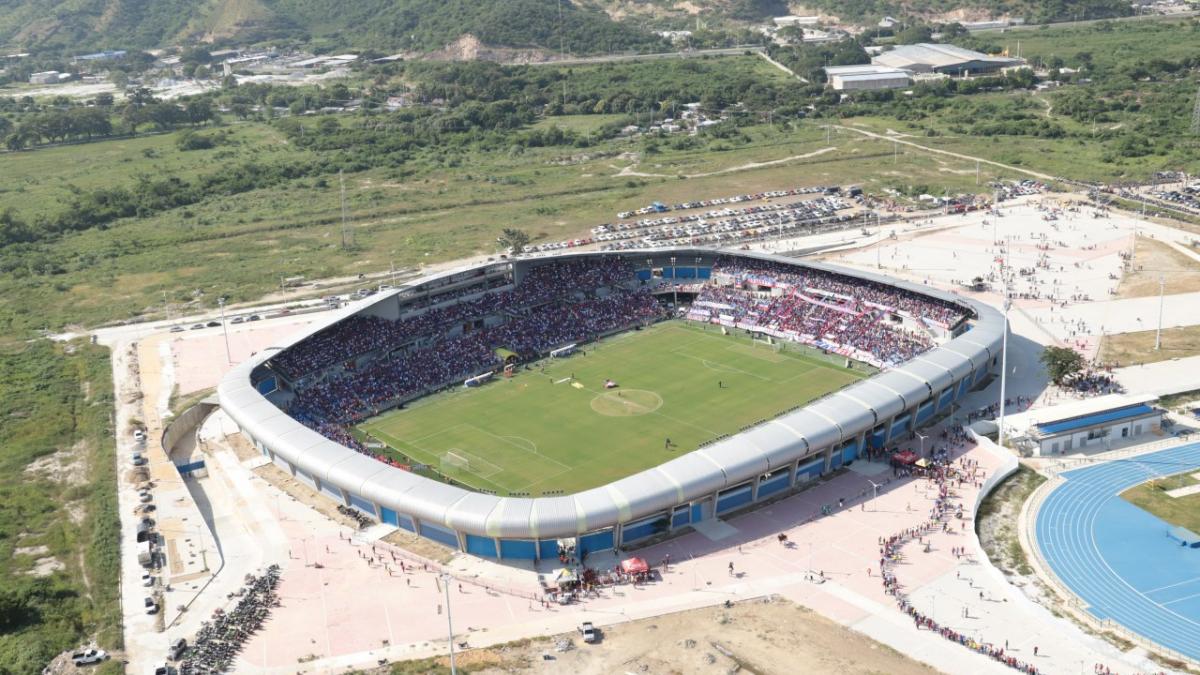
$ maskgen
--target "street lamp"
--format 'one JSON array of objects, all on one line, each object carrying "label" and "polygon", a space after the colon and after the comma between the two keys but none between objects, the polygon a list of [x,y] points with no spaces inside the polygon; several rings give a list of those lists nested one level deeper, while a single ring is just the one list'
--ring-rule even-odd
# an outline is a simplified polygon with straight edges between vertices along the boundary
[{"label": "street lamp", "polygon": [[450,584],[451,576],[447,573],[442,573],[441,578],[443,583],[445,595],[448,632],[449,655],[451,675],[456,675],[456,668],[453,633],[450,604]]},{"label": "street lamp", "polygon": [[224,310],[226,299],[222,297],[218,299],[220,311],[221,321],[224,334],[224,338],[227,355],[227,362],[232,365],[232,360],[228,332],[228,328],[225,319],[225,314]]},{"label": "street lamp", "polygon": [[920,455],[924,457],[925,447],[925,441],[929,437],[918,432],[913,432],[920,440]]},{"label": "street lamp", "polygon": [[873,490],[873,494],[872,501],[873,511],[875,510],[874,508],[875,504],[874,503],[877,498],[880,485],[869,479],[867,479],[872,486]]}]

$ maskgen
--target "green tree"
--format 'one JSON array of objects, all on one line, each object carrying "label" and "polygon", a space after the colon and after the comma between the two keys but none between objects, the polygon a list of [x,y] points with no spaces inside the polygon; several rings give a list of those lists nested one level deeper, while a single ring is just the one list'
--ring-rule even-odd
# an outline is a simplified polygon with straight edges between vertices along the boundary
[{"label": "green tree", "polygon": [[1061,385],[1084,368],[1084,359],[1080,353],[1071,348],[1054,346],[1049,346],[1044,349],[1039,358],[1048,376],[1055,384]]},{"label": "green tree", "polygon": [[525,246],[529,244],[531,238],[529,234],[523,230],[511,228],[505,228],[502,232],[501,236],[497,238],[497,242],[500,247],[514,254],[522,252]]}]

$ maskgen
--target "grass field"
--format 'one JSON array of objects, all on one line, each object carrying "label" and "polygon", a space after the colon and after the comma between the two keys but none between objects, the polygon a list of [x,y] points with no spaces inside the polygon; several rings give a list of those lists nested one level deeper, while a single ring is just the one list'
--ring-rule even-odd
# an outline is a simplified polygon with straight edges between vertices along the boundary
[{"label": "grass field", "polygon": [[1166,491],[1200,483],[1195,477],[1196,471],[1190,471],[1141,484],[1121,493],[1121,497],[1133,504],[1171,524],[1181,526],[1194,532],[1200,532],[1200,494],[1174,498],[1168,495]]},{"label": "grass field", "polygon": [[[794,348],[781,351],[750,339],[675,321],[619,335],[583,348],[586,353],[544,362],[507,379],[426,399],[366,422],[359,428],[411,459],[468,486],[504,494],[518,493],[573,492],[601,485],[662,463],[695,449],[702,443],[821,396],[869,374],[866,369],[848,370],[830,360]],[[606,378],[621,386],[605,391]]]}]

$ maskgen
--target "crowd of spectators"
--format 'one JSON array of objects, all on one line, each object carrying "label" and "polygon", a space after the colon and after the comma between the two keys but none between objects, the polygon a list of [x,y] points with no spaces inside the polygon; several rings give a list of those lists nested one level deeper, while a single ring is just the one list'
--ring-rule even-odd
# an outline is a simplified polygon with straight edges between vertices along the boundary
[{"label": "crowd of spectators", "polygon": [[[714,264],[713,275],[720,285],[708,286],[700,292],[687,315],[691,320],[708,321],[721,315],[732,317],[734,324],[795,334],[798,340],[829,349],[847,348],[869,354],[881,365],[895,366],[932,347],[934,343],[928,334],[905,330],[887,315],[899,312],[913,318],[931,320],[943,326],[954,325],[963,318],[962,310],[952,305],[900,289],[816,270],[795,268],[766,261],[745,262],[723,259]],[[763,287],[783,289],[781,294],[762,292]]]},{"label": "crowd of spectators", "polygon": [[[423,312],[406,314],[397,321],[373,316],[354,315],[292,346],[272,360],[273,366],[293,380],[368,353],[399,348],[425,337],[436,336],[447,326],[473,321],[501,313],[521,313],[556,300],[632,281],[634,277],[632,266],[620,259],[586,259],[557,261],[530,269],[517,287],[496,292],[493,284],[474,286],[468,291],[456,291],[448,296],[434,296],[439,304],[453,299],[453,304],[442,304]],[[406,310],[428,307],[429,302],[423,299],[406,305]]]},{"label": "crowd of spectators", "polygon": [[1110,394],[1124,393],[1124,387],[1114,379],[1110,372],[1089,370],[1069,378],[1064,384],[1064,388],[1085,396],[1092,396]]}]

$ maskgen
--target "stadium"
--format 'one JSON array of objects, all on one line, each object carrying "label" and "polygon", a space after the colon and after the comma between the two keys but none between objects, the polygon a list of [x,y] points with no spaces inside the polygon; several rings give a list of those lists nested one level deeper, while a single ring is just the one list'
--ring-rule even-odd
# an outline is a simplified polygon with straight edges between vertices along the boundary
[{"label": "stadium", "polygon": [[258,450],[290,475],[338,503],[379,521],[477,556],[508,561],[554,559],[562,546],[574,546],[577,554],[643,545],[698,523],[776,499],[914,432],[953,409],[954,402],[998,372],[1004,322],[998,311],[969,299],[863,271],[745,251],[676,248],[639,251],[573,253],[500,261],[438,274],[366,298],[311,326],[288,344],[262,351],[230,372],[217,387],[221,406]]}]

